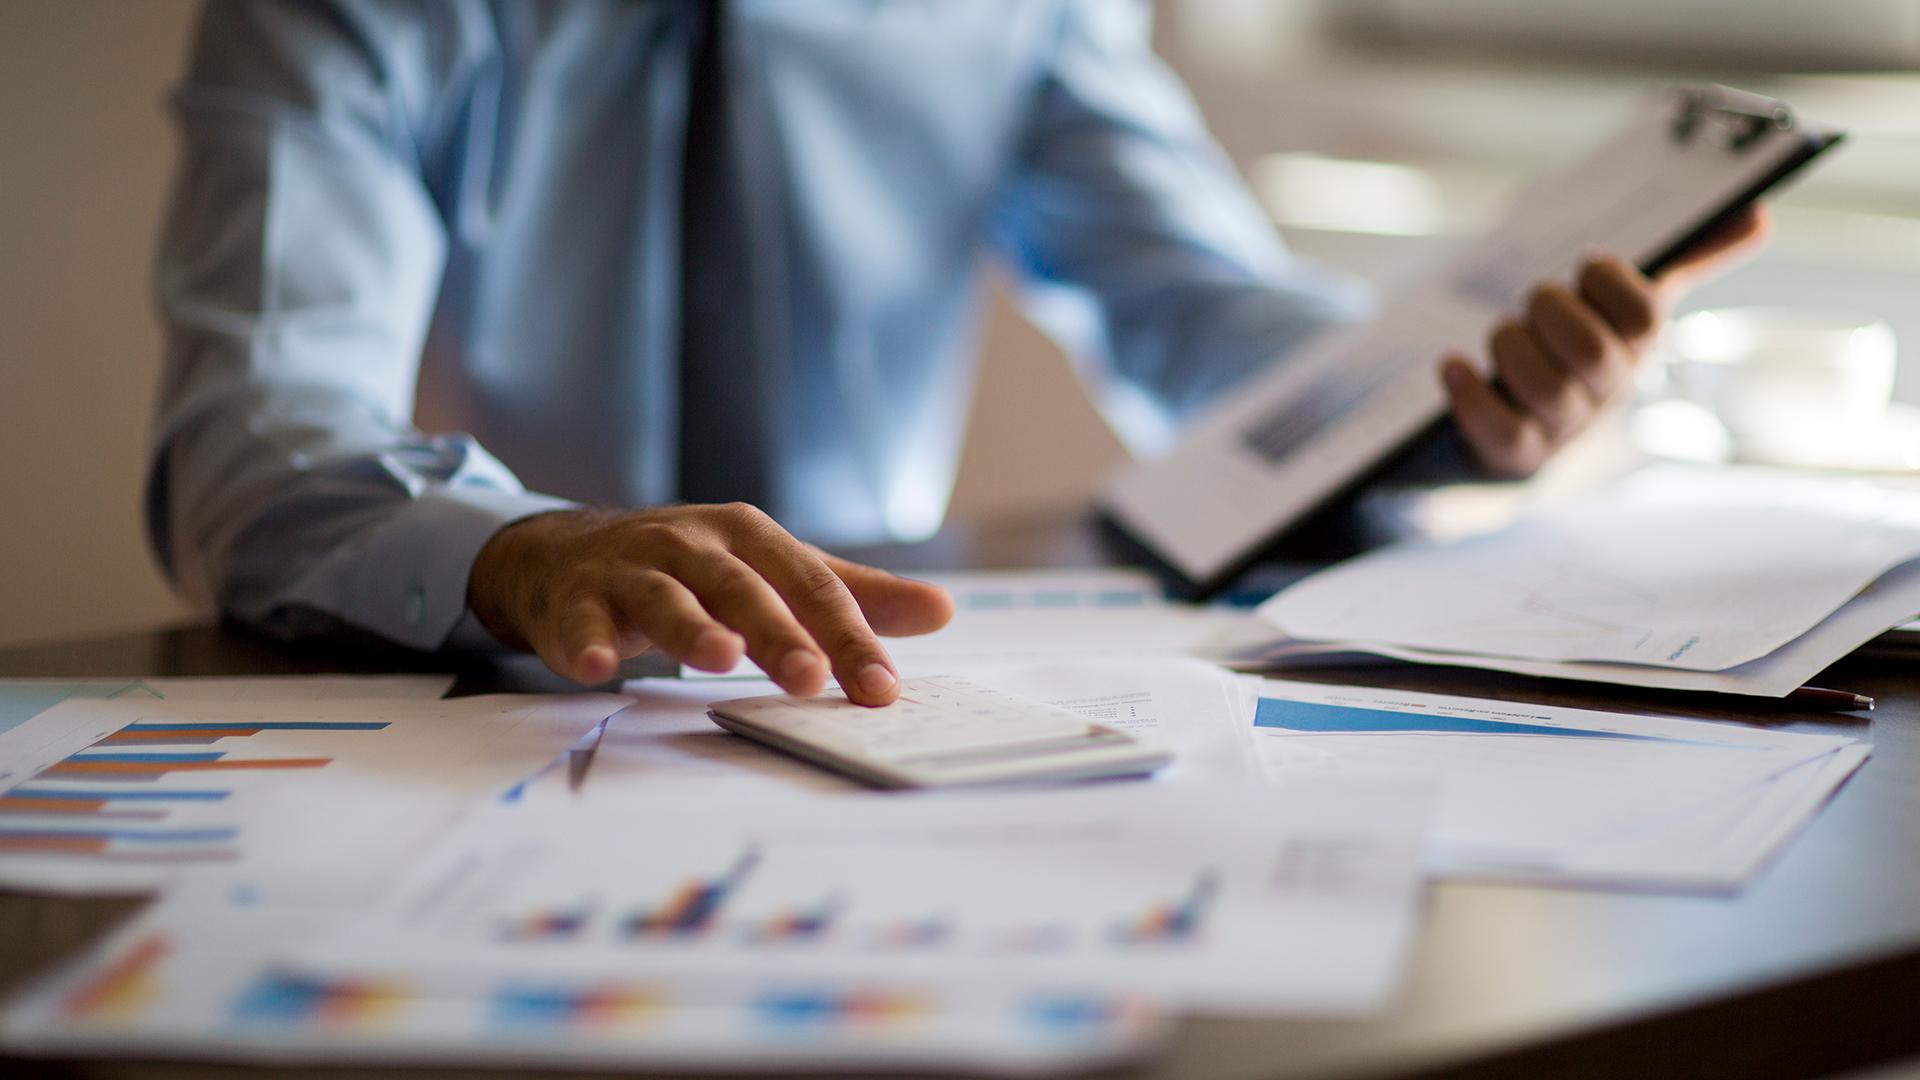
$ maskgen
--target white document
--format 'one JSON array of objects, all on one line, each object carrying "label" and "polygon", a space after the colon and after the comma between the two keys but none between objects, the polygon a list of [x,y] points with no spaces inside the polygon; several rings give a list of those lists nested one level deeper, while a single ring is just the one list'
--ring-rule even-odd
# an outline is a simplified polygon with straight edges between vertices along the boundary
[{"label": "white document", "polygon": [[[1056,663],[1086,660],[1205,655],[1264,637],[1268,629],[1244,610],[1169,602],[1154,577],[1140,570],[1104,569],[1097,570],[987,571],[924,575],[925,580],[946,588],[955,599],[955,616],[948,626],[930,635],[881,639],[903,677],[955,674],[979,664]],[[746,660],[721,677],[683,668],[686,678],[761,678],[761,673]]]},{"label": "white document", "polygon": [[1447,876],[1579,885],[1725,890],[1742,883],[1865,757],[1869,746],[1850,738],[1782,732],[1762,728],[1435,695],[1268,680],[1264,687],[1254,726],[1256,749],[1273,781],[1287,783],[1319,775],[1427,776],[1441,785],[1428,866]]},{"label": "white document", "polygon": [[1133,535],[1196,585],[1216,585],[1275,536],[1443,415],[1446,402],[1434,368],[1445,354],[1457,351],[1487,370],[1483,343],[1497,321],[1520,308],[1528,290],[1545,279],[1566,282],[1587,252],[1604,249],[1642,266],[1665,253],[1718,209],[1736,204],[1834,136],[1803,119],[1790,130],[1763,126],[1733,147],[1720,117],[1703,117],[1684,138],[1675,136],[1683,111],[1669,95],[1636,107],[1619,132],[1582,159],[1539,177],[1519,194],[1504,221],[1430,275],[1393,295],[1372,323],[1328,332],[1274,365],[1200,419],[1169,457],[1127,471],[1105,492],[1104,505]]},{"label": "white document", "polygon": [[1616,489],[1532,514],[1506,529],[1460,541],[1400,543],[1336,565],[1292,585],[1261,606],[1259,616],[1292,637],[1545,661],[1587,661],[1719,672],[1765,657],[1806,634],[1893,566],[1920,556],[1920,494],[1864,484],[1743,484],[1734,476],[1704,476],[1684,484],[1660,472],[1629,480]]},{"label": "white document", "polygon": [[666,1067],[826,1071],[888,1067],[1024,1074],[1112,1063],[1147,1051],[1166,1032],[1167,1016],[1139,996],[1030,993],[1007,984],[956,985],[948,981],[722,978],[669,978],[643,971],[587,980],[502,976],[453,989],[425,987],[403,974],[362,974],[313,979],[276,969],[272,958],[290,942],[322,938],[336,927],[336,914],[307,907],[229,907],[217,896],[190,894],[165,899],[81,958],[18,997],[0,1021],[0,1039],[15,1052],[61,1056],[159,1056],[290,1064]]},{"label": "white document", "polygon": [[[1532,676],[1688,691],[1782,697],[1805,684],[1819,672],[1881,634],[1888,626],[1905,619],[1920,601],[1920,560],[1893,569],[1805,634],[1767,656],[1722,671],[1706,672],[1645,665],[1525,660],[1360,643],[1332,646],[1410,662],[1479,668]],[[1240,663],[1264,668],[1259,651],[1242,652]]]},{"label": "white document", "polygon": [[[687,789],[703,800],[729,800],[808,793],[860,794],[878,798],[861,785],[719,728],[706,714],[710,701],[780,692],[771,682],[647,679],[628,682],[625,691],[635,704],[612,720],[578,790],[559,769],[528,785],[522,796],[530,806],[552,801],[608,806],[635,799],[648,800],[667,788]],[[964,676],[1005,691],[1054,705],[1173,748],[1177,759],[1151,783],[1244,783],[1258,775],[1244,734],[1253,712],[1241,678],[1198,660],[1163,658],[1128,661],[1101,660],[1070,663],[963,663],[938,673]]]},{"label": "white document", "polygon": [[0,679],[0,734],[5,732],[68,698],[103,699],[138,697],[183,700],[335,699],[344,698],[441,698],[455,681],[453,675],[398,675],[390,676],[303,676],[113,679]]},{"label": "white document", "polygon": [[147,699],[69,700],[0,735],[0,884],[15,888],[90,891],[147,890],[194,877],[221,877],[259,901],[291,896],[308,902],[362,897],[474,799],[498,797],[519,779],[544,767],[599,720],[629,704],[622,696],[585,694],[471,697],[452,700],[184,701]]},{"label": "white document", "polygon": [[1241,784],[1257,778],[1258,770],[1244,735],[1253,710],[1244,679],[1200,660],[1169,658],[1132,661],[1108,660],[1040,665],[969,665],[957,672],[1008,692],[1039,700],[1174,749],[1174,762],[1155,776],[1155,783]]},{"label": "white document", "polygon": [[867,800],[797,800],[731,812],[723,805],[690,808],[677,796],[630,815],[634,828],[610,828],[606,815],[574,810],[477,814],[444,841],[379,907],[333,940],[296,947],[288,959],[304,973],[436,973],[453,986],[508,973],[586,978],[634,972],[695,976],[1005,980],[1049,993],[1141,993],[1174,1007],[1231,1013],[1353,1014],[1383,1006],[1395,986],[1412,930],[1428,792],[1420,784],[1305,782],[1272,791],[1117,783],[1036,794],[914,794]]}]

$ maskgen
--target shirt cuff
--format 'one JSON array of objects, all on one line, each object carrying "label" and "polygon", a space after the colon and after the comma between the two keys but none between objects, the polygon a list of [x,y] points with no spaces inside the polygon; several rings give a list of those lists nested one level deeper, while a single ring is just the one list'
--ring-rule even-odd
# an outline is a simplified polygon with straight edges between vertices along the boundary
[{"label": "shirt cuff", "polygon": [[[499,650],[502,646],[469,613],[466,600],[468,579],[473,561],[490,538],[507,525],[542,513],[579,508],[579,504],[545,495],[475,487],[440,487],[422,493],[382,533],[382,558],[370,560],[353,595],[369,599],[352,620],[373,632],[411,648],[432,651],[447,647]],[[472,624],[458,635],[454,633],[464,621]]]}]

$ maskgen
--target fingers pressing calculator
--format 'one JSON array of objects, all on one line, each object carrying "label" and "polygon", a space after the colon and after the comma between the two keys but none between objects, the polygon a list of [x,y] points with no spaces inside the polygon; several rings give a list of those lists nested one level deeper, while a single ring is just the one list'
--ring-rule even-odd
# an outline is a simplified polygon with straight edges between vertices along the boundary
[{"label": "fingers pressing calculator", "polygon": [[996,691],[954,676],[905,680],[896,703],[874,709],[854,704],[837,691],[810,698],[776,695],[717,702],[710,706],[710,716],[723,728],[876,786],[902,788],[1081,780],[1147,774],[1172,761],[1172,751],[1050,705]]}]

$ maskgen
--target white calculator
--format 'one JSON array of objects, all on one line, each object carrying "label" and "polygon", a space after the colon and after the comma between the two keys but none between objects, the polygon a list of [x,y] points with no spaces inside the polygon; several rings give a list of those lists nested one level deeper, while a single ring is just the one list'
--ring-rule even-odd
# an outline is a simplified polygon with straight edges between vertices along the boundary
[{"label": "white calculator", "polygon": [[712,703],[709,715],[723,728],[880,787],[904,788],[1083,780],[1150,773],[1172,761],[1171,750],[1046,704],[996,691],[954,676],[904,680],[897,702],[883,707],[858,706],[837,691],[810,698],[774,695]]}]

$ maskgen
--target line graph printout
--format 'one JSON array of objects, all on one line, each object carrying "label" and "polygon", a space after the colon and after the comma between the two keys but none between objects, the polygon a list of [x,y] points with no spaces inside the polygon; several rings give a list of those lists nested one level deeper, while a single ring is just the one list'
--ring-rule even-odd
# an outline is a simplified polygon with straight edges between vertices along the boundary
[{"label": "line graph printout", "polygon": [[0,735],[0,883],[25,888],[124,890],[162,887],[210,866],[258,895],[287,894],[308,902],[365,888],[413,844],[423,842],[469,799],[486,795],[558,754],[592,724],[629,703],[610,694],[518,698],[196,701],[127,697],[105,700],[70,698]]},{"label": "line graph printout", "polygon": [[1867,756],[1867,744],[1844,737],[1783,732],[1763,728],[1436,695],[1269,680],[1263,684],[1253,729],[1255,748],[1271,780],[1285,785],[1316,776],[1422,776],[1439,783],[1439,795],[1429,854],[1429,868],[1449,876],[1567,883],[1720,890],[1735,887]]},{"label": "line graph printout", "polygon": [[1679,485],[1629,483],[1623,489],[1548,509],[1503,530],[1462,540],[1398,544],[1331,567],[1282,591],[1259,609],[1260,616],[1292,637],[1539,660],[1625,663],[1697,671],[1721,671],[1764,657],[1805,634],[1893,567],[1920,555],[1920,495],[1887,491],[1837,498],[1777,486],[1743,500],[1706,497]]},{"label": "line graph printout", "polygon": [[[287,959],[303,974],[432,972],[454,985],[507,972],[581,978],[635,971],[719,975],[1004,979],[1055,991],[1146,993],[1174,1004],[1231,1012],[1272,1010],[1352,1013],[1378,1006],[1393,989],[1410,932],[1427,791],[1419,783],[1308,783],[1280,790],[1128,784],[1069,792],[980,796],[888,796],[765,804],[731,822],[658,810],[674,829],[611,830],[601,814],[524,809],[473,817],[443,842],[382,905],[332,940],[300,947]],[[565,934],[527,934],[527,927],[553,926],[558,915],[569,926]]]},{"label": "line graph printout", "polygon": [[574,979],[502,975],[447,992],[410,977],[368,973],[324,978],[299,976],[275,967],[272,959],[287,941],[322,937],[334,927],[336,912],[301,906],[230,907],[220,897],[191,890],[164,899],[89,953],[20,996],[0,1021],[0,1037],[11,1047],[36,1053],[122,1056],[150,1052],[284,1064],[306,1061],[329,1063],[580,1064],[627,1067],[806,1067],[813,1071],[886,1066],[1020,1072],[1090,1066],[1132,1057],[1156,1044],[1168,1027],[1163,1011],[1138,996],[1034,993],[1011,985],[826,978],[669,978],[635,971],[612,978]]}]

